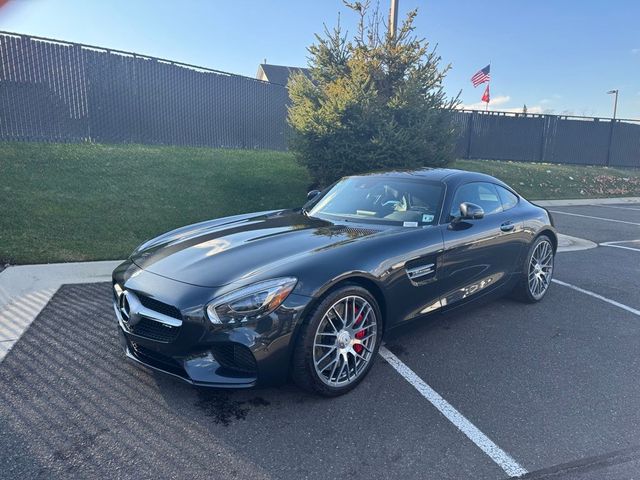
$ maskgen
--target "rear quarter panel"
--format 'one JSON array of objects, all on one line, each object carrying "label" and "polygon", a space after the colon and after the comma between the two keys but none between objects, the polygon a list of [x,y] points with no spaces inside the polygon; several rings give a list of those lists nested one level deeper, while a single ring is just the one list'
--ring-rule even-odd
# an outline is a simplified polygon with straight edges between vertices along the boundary
[{"label": "rear quarter panel", "polygon": [[523,211],[524,230],[529,245],[538,236],[543,233],[548,234],[554,243],[554,247],[557,248],[558,240],[558,233],[553,223],[553,220],[550,213],[544,208],[522,199],[523,206],[525,207]]}]

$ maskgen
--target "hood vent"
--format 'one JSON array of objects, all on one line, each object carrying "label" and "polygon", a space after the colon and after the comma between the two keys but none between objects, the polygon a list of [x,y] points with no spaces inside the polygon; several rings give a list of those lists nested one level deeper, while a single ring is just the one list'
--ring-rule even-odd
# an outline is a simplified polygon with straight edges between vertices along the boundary
[{"label": "hood vent", "polygon": [[330,234],[336,234],[334,235],[344,234],[348,236],[353,238],[366,236],[374,234],[380,232],[381,230],[370,229],[366,228],[351,227],[345,226],[337,226],[330,229]]}]

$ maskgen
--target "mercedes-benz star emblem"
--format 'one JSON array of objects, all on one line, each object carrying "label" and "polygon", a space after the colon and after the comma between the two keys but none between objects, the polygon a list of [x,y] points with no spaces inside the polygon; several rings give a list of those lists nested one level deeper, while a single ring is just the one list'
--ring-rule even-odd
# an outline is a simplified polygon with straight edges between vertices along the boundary
[{"label": "mercedes-benz star emblem", "polygon": [[139,302],[132,293],[125,290],[120,296],[118,300],[118,304],[124,323],[129,326],[132,326],[136,324],[140,321],[140,317],[138,313],[138,308],[134,308]]}]

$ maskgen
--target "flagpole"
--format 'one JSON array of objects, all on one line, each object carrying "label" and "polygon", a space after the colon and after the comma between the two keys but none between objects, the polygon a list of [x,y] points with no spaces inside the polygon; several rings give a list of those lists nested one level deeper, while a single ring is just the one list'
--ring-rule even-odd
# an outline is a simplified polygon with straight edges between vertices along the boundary
[{"label": "flagpole", "polygon": [[[489,103],[490,99],[490,95],[489,97],[489,101],[486,102],[485,109],[486,113],[488,110]],[[487,83],[487,89],[488,87],[490,92],[490,79],[489,80]],[[491,65],[491,61],[490,59],[489,68],[489,73],[490,71]]]}]

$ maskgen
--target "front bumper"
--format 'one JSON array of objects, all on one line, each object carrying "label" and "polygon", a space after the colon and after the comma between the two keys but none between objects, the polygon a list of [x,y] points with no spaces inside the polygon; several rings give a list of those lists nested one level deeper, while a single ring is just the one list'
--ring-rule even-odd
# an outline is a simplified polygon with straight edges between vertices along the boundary
[{"label": "front bumper", "polygon": [[[179,378],[194,385],[223,388],[243,388],[285,382],[288,376],[292,344],[303,312],[311,298],[291,293],[276,311],[256,322],[233,327],[213,325],[204,314],[206,303],[221,294],[219,290],[182,283],[142,270],[130,261],[126,261],[113,272],[114,306],[121,343],[127,357],[137,363]],[[121,292],[127,292],[127,308],[123,309]],[[136,311],[132,317],[131,308]]]}]

